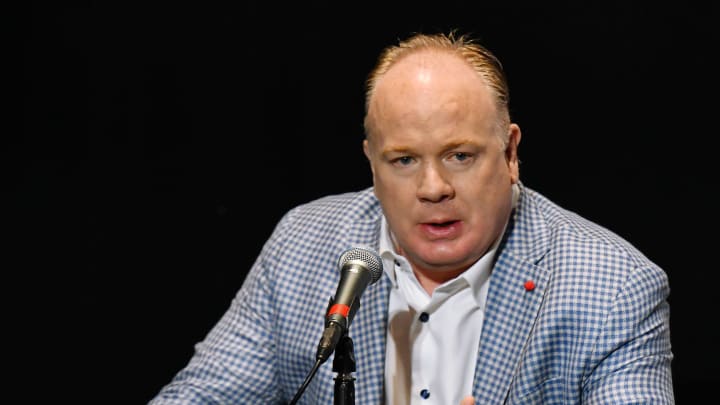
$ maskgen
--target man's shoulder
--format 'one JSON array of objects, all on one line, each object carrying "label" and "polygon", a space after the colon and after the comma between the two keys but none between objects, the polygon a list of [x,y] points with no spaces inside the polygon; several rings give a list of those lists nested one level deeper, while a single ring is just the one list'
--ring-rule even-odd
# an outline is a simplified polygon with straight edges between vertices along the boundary
[{"label": "man's shoulder", "polygon": [[359,242],[369,243],[376,239],[380,225],[382,213],[379,202],[375,196],[371,187],[361,190],[327,195],[305,202],[290,209],[282,218],[276,229],[276,236],[283,238],[296,238],[303,241],[320,240],[326,241],[339,240],[349,240],[344,243]]},{"label": "man's shoulder", "polygon": [[542,227],[546,229],[545,233],[548,238],[550,249],[559,249],[568,254],[575,254],[580,258],[584,257],[583,252],[588,253],[586,258],[591,257],[597,257],[598,254],[622,257],[642,266],[652,265],[647,258],[630,242],[604,224],[601,224],[589,219],[577,212],[564,207],[543,194],[525,186],[523,200],[524,205],[523,220],[528,224],[535,224],[535,228]]},{"label": "man's shoulder", "polygon": [[309,215],[314,216],[318,215],[329,218],[354,217],[360,217],[370,215],[377,215],[379,208],[379,203],[373,192],[372,186],[365,189],[341,193],[331,194],[322,196],[296,206],[289,211],[287,215],[294,216],[305,216]]},{"label": "man's shoulder", "polygon": [[264,249],[264,257],[293,257],[302,262],[315,264],[319,266],[337,260],[337,254],[353,246],[376,246],[380,227],[382,212],[371,188],[361,190],[336,194],[329,194],[298,205],[286,212],[276,226]]}]

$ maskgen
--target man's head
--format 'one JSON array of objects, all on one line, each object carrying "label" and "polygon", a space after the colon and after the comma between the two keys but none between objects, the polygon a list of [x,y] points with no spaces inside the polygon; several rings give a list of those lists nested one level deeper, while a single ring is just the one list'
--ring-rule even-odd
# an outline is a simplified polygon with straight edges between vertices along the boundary
[{"label": "man's head", "polygon": [[370,162],[375,190],[391,229],[397,249],[425,276],[441,281],[451,278],[465,270],[484,254],[501,233],[511,210],[512,187],[519,179],[517,148],[520,138],[520,128],[510,122],[508,110],[508,91],[500,64],[490,52],[463,37],[418,35],[384,51],[369,77],[366,104],[364,151]]}]

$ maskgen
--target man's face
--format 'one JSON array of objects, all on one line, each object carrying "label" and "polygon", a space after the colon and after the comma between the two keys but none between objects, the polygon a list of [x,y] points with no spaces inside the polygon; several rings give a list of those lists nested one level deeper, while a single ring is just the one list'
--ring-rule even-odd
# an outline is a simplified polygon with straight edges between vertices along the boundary
[{"label": "man's face", "polygon": [[372,169],[375,194],[379,199],[400,253],[408,258],[416,270],[454,277],[480,258],[500,234],[511,210],[512,184],[518,181],[517,145],[520,138],[519,128],[512,123],[508,130],[510,137],[507,149],[503,146],[495,105],[489,89],[475,72],[456,56],[434,52],[425,52],[406,57],[390,69],[377,83],[369,108],[373,132],[363,144]]}]

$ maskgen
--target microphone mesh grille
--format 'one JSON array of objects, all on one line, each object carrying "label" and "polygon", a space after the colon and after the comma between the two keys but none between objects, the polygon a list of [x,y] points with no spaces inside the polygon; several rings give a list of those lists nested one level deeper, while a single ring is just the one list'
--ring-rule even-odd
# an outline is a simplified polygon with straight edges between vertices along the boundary
[{"label": "microphone mesh grille", "polygon": [[339,259],[339,267],[342,268],[347,263],[351,261],[359,261],[366,265],[371,274],[371,284],[379,280],[383,271],[382,261],[379,255],[371,249],[367,248],[355,247],[344,252]]}]

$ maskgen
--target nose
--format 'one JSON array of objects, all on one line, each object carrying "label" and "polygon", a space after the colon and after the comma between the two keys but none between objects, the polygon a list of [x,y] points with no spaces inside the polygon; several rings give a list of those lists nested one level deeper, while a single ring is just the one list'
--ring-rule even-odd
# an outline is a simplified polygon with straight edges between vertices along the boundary
[{"label": "nose", "polygon": [[423,202],[441,202],[453,198],[454,194],[454,190],[449,178],[449,174],[436,164],[428,163],[420,173],[417,194],[418,199]]}]

